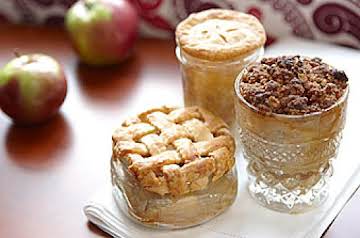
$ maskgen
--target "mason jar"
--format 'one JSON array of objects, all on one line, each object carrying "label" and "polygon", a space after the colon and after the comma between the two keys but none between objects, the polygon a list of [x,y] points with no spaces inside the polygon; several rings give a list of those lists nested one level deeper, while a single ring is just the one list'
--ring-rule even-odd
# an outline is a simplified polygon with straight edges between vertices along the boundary
[{"label": "mason jar", "polygon": [[176,31],[176,40],[177,44],[176,55],[179,61],[181,73],[185,106],[189,106],[196,105],[204,108],[219,116],[232,128],[235,121],[233,98],[234,97],[233,88],[234,81],[237,75],[249,64],[259,59],[263,54],[263,47],[266,39],[265,32],[261,24],[254,16],[236,11],[221,9],[214,9],[192,14],[178,25]]},{"label": "mason jar", "polygon": [[224,212],[235,200],[238,186],[235,159],[235,142],[225,122],[203,108],[196,107],[182,108],[166,106],[161,106],[146,110],[134,117],[130,117],[114,130],[112,137],[113,142],[111,164],[111,174],[113,189],[113,194],[118,207],[131,219],[143,225],[156,228],[173,229],[185,228],[201,224]]}]

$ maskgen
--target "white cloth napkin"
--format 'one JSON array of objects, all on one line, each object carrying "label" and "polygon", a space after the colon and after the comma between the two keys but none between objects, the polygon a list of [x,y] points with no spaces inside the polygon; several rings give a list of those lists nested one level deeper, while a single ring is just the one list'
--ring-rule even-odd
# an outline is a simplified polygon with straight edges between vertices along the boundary
[{"label": "white cloth napkin", "polygon": [[[106,185],[103,191],[98,191],[96,195],[87,202],[83,211],[90,221],[106,232],[115,237],[128,238],[152,237],[160,238],[167,237],[178,238],[182,237],[219,238],[298,238],[302,237],[311,238],[320,237],[329,225],[335,218],[352,195],[360,185],[360,160],[348,150],[354,150],[354,141],[357,135],[356,131],[360,132],[358,124],[360,117],[355,107],[351,110],[352,101],[360,98],[360,83],[355,80],[351,85],[347,125],[344,132],[344,136],[338,157],[334,164],[335,170],[332,178],[329,197],[322,206],[308,213],[291,215],[271,211],[259,205],[251,198],[246,189],[246,174],[244,162],[242,156],[238,152],[237,161],[239,180],[239,191],[236,201],[225,213],[202,225],[189,229],[172,231],[151,229],[143,227],[129,220],[126,215],[119,211],[113,199],[111,185]],[[356,69],[356,64],[360,59],[359,51],[347,49],[341,47],[315,43],[291,38],[281,42],[267,50],[267,54],[291,54],[312,55],[322,57],[340,69],[346,63],[345,69],[348,75],[359,79],[360,75]],[[352,93],[357,96],[351,97]]]}]

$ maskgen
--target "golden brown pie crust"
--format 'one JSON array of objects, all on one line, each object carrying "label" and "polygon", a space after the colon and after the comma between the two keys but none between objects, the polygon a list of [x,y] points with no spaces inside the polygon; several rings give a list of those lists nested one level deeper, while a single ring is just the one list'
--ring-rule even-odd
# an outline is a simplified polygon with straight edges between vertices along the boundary
[{"label": "golden brown pie crust", "polygon": [[219,118],[207,111],[198,107],[178,108],[164,106],[143,112],[136,117],[125,121],[113,134],[113,158],[122,162],[146,190],[162,195],[169,194],[176,196],[206,188],[209,182],[216,181],[229,171],[234,166],[234,156],[235,144],[226,124]]},{"label": "golden brown pie crust", "polygon": [[180,48],[188,55],[205,60],[218,61],[230,60],[240,57],[249,53],[264,45],[266,38],[265,31],[261,23],[254,16],[236,11],[221,9],[212,9],[192,14],[178,25],[176,29],[176,41]]}]

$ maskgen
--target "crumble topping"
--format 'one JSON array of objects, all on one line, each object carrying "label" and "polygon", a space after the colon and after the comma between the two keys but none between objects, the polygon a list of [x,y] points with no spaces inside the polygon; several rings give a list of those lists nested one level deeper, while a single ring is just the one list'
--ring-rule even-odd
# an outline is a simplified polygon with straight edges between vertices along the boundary
[{"label": "crumble topping", "polygon": [[211,9],[192,14],[187,18],[177,25],[175,34],[177,43],[180,48],[189,55],[198,58],[206,60],[215,61],[232,60],[248,54],[263,46],[266,40],[266,36],[264,28],[257,18],[249,14],[242,13],[238,11],[222,9]]},{"label": "crumble topping", "polygon": [[325,63],[319,57],[312,58],[297,56],[286,56],[266,58],[262,59],[261,62],[255,63],[247,67],[241,80],[240,85],[240,92],[246,101],[264,112],[271,112],[279,114],[295,115],[299,115],[322,111],[328,108],[337,102],[345,92],[348,85],[348,79],[344,71],[336,69]]}]

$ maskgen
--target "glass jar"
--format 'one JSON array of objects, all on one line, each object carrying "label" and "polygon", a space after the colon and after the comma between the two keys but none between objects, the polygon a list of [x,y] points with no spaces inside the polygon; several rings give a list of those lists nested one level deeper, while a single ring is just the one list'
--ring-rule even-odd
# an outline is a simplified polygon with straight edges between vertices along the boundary
[{"label": "glass jar", "polygon": [[221,117],[231,128],[234,126],[235,118],[233,100],[234,96],[233,89],[234,81],[237,76],[247,65],[256,61],[262,57],[264,50],[262,46],[254,51],[237,58],[230,61],[210,61],[197,58],[191,56],[182,51],[180,47],[176,47],[176,54],[180,64],[180,68],[182,76],[182,81],[185,106],[189,106],[196,105],[204,108]]},{"label": "glass jar", "polygon": [[248,189],[252,197],[265,207],[282,212],[291,213],[297,213],[306,211],[316,207],[323,203],[328,195],[329,178],[332,174],[332,160],[336,158],[344,125],[348,93],[348,88],[336,104],[323,111],[302,115],[287,115],[271,113],[263,113],[244,99],[240,92],[240,85],[242,74],[235,80],[235,90],[236,94],[235,103],[236,118],[240,136],[240,141],[244,156],[247,162],[247,169],[249,180]]},{"label": "glass jar", "polygon": [[216,181],[209,183],[206,189],[201,190],[176,197],[169,195],[162,195],[145,190],[128,170],[126,165],[115,159],[111,159],[111,171],[114,197],[118,206],[130,219],[147,226],[156,228],[175,229],[190,227],[203,223],[220,214],[234,202],[237,192],[237,174],[235,166],[226,174]]},{"label": "glass jar", "polygon": [[251,15],[237,11],[224,9],[210,9],[189,15],[186,19],[179,23],[175,31],[177,45],[176,54],[180,64],[182,76],[184,99],[185,106],[191,106],[196,105],[204,108],[216,115],[221,117],[232,129],[235,121],[233,97],[234,97],[233,86],[235,80],[237,76],[247,65],[256,61],[263,55],[263,49],[266,39],[265,31],[262,25],[257,18]]}]

